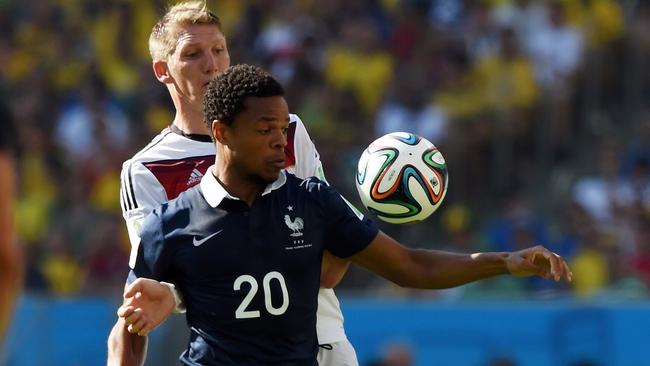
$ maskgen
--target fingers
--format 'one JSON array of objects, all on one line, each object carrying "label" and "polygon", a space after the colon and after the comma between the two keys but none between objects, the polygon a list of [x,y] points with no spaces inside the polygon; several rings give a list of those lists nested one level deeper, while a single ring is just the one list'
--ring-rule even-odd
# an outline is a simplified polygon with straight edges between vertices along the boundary
[{"label": "fingers", "polygon": [[127,331],[132,334],[137,334],[143,336],[149,333],[152,329],[151,323],[143,312],[143,310],[139,308],[133,309],[133,306],[123,306],[118,310],[118,314],[125,314],[125,316],[119,315],[124,318],[125,323],[127,326]]},{"label": "fingers", "polygon": [[127,329],[129,333],[133,334],[144,335],[144,333],[141,334],[141,332],[146,325],[147,325],[147,321],[142,318],[132,324],[129,324]]},{"label": "fingers", "polygon": [[548,261],[550,267],[550,271],[549,275],[553,277],[556,282],[560,281],[561,275],[559,259],[558,255],[546,249],[544,249],[542,253],[543,257]]},{"label": "fingers", "polygon": [[566,281],[568,282],[572,282],[573,278],[573,274],[569,267],[568,263],[563,259],[560,256],[560,260],[563,267],[563,273]]},{"label": "fingers", "polygon": [[147,322],[144,326],[137,334],[140,336],[145,336],[150,332],[153,330],[153,324],[152,324],[149,322]]},{"label": "fingers", "polygon": [[568,282],[572,282],[573,276],[572,272],[570,270],[568,265],[564,259],[556,253],[552,252],[545,248],[541,247],[539,248],[542,250],[534,252],[532,257],[534,262],[534,258],[538,255],[544,258],[545,261],[549,268],[545,268],[542,265],[542,273],[541,275],[545,278],[553,277],[553,278],[557,283],[563,278]]},{"label": "fingers", "polygon": [[125,320],[125,323],[128,325],[134,324],[142,318],[143,318],[143,313],[142,309],[138,308],[136,308],[127,316],[122,318],[126,319]]},{"label": "fingers", "polygon": [[139,278],[125,288],[123,295],[125,299],[135,296],[137,293],[142,292],[142,285],[143,279]]},{"label": "fingers", "polygon": [[568,282],[572,282],[573,276],[572,272],[571,272],[567,263],[562,257],[555,253],[549,251],[549,260],[551,267],[551,274],[556,282],[558,282],[563,278]]},{"label": "fingers", "polygon": [[131,315],[132,315],[135,309],[136,308],[130,305],[123,305],[118,308],[117,313],[118,317],[124,318],[125,319]]}]

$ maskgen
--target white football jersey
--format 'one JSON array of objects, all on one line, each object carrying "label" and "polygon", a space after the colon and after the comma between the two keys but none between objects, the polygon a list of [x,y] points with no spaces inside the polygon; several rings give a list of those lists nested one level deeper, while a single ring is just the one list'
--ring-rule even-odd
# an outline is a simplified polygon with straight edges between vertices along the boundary
[{"label": "white football jersey", "polygon": [[[209,167],[214,164],[216,148],[208,135],[183,135],[174,125],[163,130],[144,148],[123,164],[121,175],[120,201],[132,248],[129,264],[132,269],[140,241],[139,233],[142,221],[152,210],[163,203],[175,198],[182,192],[199,183]],[[325,181],[319,155],[303,123],[297,115],[291,114],[288,135],[288,143],[285,149],[286,159],[286,170],[301,178],[315,176]],[[321,289],[318,296],[317,333],[320,344],[333,343],[346,340],[343,324],[343,317],[338,301],[332,289]]]}]

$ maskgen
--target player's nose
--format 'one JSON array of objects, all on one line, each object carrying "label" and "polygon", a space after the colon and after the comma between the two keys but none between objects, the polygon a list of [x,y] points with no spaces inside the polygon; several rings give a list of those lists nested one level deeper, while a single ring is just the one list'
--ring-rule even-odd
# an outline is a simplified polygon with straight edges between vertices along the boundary
[{"label": "player's nose", "polygon": [[273,136],[271,142],[271,146],[274,148],[280,148],[284,149],[287,145],[288,143],[286,134],[281,131],[283,130],[274,130],[273,132]]},{"label": "player's nose", "polygon": [[211,75],[215,75],[219,72],[218,68],[219,64],[217,59],[217,55],[211,52],[207,52],[206,61],[205,59],[204,69],[206,73]]}]

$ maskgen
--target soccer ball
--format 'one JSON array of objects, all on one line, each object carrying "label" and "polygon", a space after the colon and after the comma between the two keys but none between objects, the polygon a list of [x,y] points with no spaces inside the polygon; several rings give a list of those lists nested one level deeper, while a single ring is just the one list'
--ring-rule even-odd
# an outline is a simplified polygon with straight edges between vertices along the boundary
[{"label": "soccer ball", "polygon": [[367,209],[383,221],[396,224],[401,224],[415,222],[423,220],[432,214],[441,204],[447,191],[448,179],[447,167],[443,156],[431,142],[415,134],[402,132],[395,132],[383,136],[371,143],[363,153],[359,161],[356,178],[356,185],[362,202]]}]

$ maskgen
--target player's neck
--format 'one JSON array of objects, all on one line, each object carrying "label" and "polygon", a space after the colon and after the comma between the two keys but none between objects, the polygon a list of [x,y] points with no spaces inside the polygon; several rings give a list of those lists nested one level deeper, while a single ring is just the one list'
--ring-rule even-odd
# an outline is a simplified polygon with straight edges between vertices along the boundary
[{"label": "player's neck", "polygon": [[213,174],[222,186],[231,196],[236,197],[251,206],[258,195],[263,191],[266,186],[266,184],[262,182],[246,178],[244,175],[224,162],[220,162],[220,159],[216,159],[217,162],[213,170]]},{"label": "player's neck", "polygon": [[192,134],[209,135],[208,129],[203,121],[203,117],[202,112],[198,111],[181,110],[177,110],[177,112],[173,122],[178,128],[186,134]]},{"label": "player's neck", "polygon": [[265,184],[258,182],[254,182],[247,179],[241,179],[238,174],[235,174],[231,171],[221,171],[220,174],[215,171],[215,177],[223,187],[231,196],[236,197],[245,202],[248,206],[252,206],[255,199],[264,190]]}]

